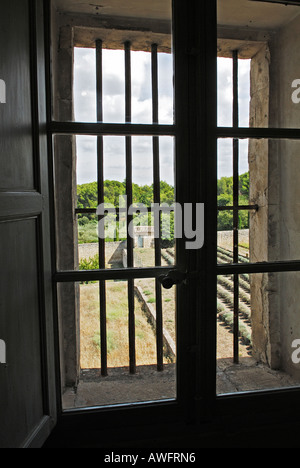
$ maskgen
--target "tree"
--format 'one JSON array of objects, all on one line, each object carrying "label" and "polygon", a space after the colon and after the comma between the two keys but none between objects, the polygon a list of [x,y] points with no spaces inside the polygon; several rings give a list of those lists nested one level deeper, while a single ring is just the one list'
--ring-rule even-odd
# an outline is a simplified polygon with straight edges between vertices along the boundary
[{"label": "tree", "polygon": [[[217,202],[218,206],[233,206],[233,177],[223,177],[218,180],[217,193],[218,193]],[[249,171],[239,176],[239,205],[247,205],[249,202],[249,186],[250,188]],[[233,230],[233,216],[232,211],[219,211],[218,216],[218,230],[220,231]],[[239,229],[249,229],[249,213],[246,211],[239,211]]]}]

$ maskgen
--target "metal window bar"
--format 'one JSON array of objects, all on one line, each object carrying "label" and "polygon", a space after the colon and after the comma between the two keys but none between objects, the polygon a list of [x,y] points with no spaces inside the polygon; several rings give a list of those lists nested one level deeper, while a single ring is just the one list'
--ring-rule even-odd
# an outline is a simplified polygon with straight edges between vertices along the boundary
[{"label": "metal window bar", "polygon": [[[239,226],[239,212],[238,208],[239,202],[239,140],[234,138],[233,143],[233,263],[238,263],[239,247],[239,234],[238,230]],[[239,276],[235,273],[233,277],[234,281],[234,331],[233,335],[234,342],[233,347],[234,363],[239,363]],[[239,124],[239,105],[238,100],[239,96],[238,89],[238,51],[234,50],[232,55],[233,61],[233,128],[238,128]]]},{"label": "metal window bar", "polygon": [[[157,371],[163,371],[163,321],[162,298],[162,286],[158,279],[155,280],[156,300],[156,331],[157,353]],[[153,124],[158,124],[159,118],[158,85],[158,48],[156,44],[153,44],[151,49],[152,77],[152,112]],[[153,177],[154,203],[160,205],[161,198],[160,195],[160,161],[159,140],[159,136],[153,136]],[[162,214],[160,210],[158,221],[159,225],[157,230],[159,235],[155,237],[155,266],[161,266],[161,226]]]},{"label": "metal window bar", "polygon": [[[76,208],[75,211],[76,214],[94,214],[97,212],[97,208]],[[125,208],[121,208],[115,207],[117,208],[105,208],[105,214],[112,213],[116,213],[118,217],[119,215],[120,217],[120,213],[127,213],[127,209]],[[163,212],[168,213],[176,210],[174,206],[162,206],[164,207],[160,207],[160,211]],[[152,210],[152,207],[149,207],[143,206],[143,211],[148,211],[149,214]],[[233,208],[229,206],[224,206],[226,207],[217,207],[220,209],[225,209],[232,210]],[[249,205],[249,209],[254,209],[258,209],[258,205]],[[247,207],[239,207],[239,209],[248,209]],[[136,207],[138,212],[138,210],[139,206],[137,205]]]},{"label": "metal window bar", "polygon": [[[108,371],[107,368],[107,324],[106,301],[106,281],[99,281],[100,313],[100,333],[101,373],[102,376],[107,376]],[[97,121],[102,122],[103,120],[103,71],[102,48],[102,41],[97,39],[96,44],[96,88],[97,110]],[[98,205],[104,203],[104,165],[103,142],[103,136],[97,136],[97,177],[98,199]],[[98,237],[99,263],[99,269],[105,268],[105,239]],[[101,221],[101,216],[99,216],[97,221]]]},{"label": "metal window bar", "polygon": [[[244,211],[247,210],[251,211],[252,210],[257,211],[259,210],[259,206],[256,204],[252,205],[239,205],[239,206],[235,208],[240,211]],[[231,206],[218,206],[217,209],[219,211],[233,211],[235,207]]]},{"label": "metal window bar", "polygon": [[[135,333],[135,302],[134,279],[128,279],[128,308],[129,314],[128,321],[129,343],[129,366],[131,375],[136,373],[136,356]],[[125,59],[125,119],[126,123],[131,123],[132,119],[131,72],[131,45],[129,41],[124,43]],[[126,138],[126,193],[128,206],[132,205],[133,201],[133,194],[132,161],[132,138],[129,134]],[[130,235],[129,228],[133,221],[133,216],[127,213],[127,267],[132,268],[134,267],[134,240]]]}]

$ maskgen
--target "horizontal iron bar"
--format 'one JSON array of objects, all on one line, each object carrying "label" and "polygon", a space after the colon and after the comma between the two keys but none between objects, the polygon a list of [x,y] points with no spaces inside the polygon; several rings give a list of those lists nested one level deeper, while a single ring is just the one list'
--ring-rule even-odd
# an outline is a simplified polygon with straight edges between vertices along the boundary
[{"label": "horizontal iron bar", "polygon": [[77,208],[79,209],[75,209],[75,214],[88,214],[88,213],[92,214],[96,214],[97,210],[97,208]]},{"label": "horizontal iron bar", "polygon": [[[253,210],[258,211],[259,207],[258,205],[239,205],[237,208],[237,210]],[[233,211],[235,208],[232,206],[219,206],[217,207],[218,211]]]},{"label": "horizontal iron bar", "polygon": [[216,266],[216,274],[218,275],[244,274],[259,273],[271,273],[292,272],[296,272],[300,271],[300,261],[299,260],[295,261],[289,261],[267,262],[250,263],[230,264],[224,264]]},{"label": "horizontal iron bar", "polygon": [[[177,268],[174,266],[173,268],[169,267],[137,268],[132,268],[83,271],[61,271],[54,274],[53,278],[56,283],[109,280],[123,280],[132,279],[157,278],[163,274],[167,274]],[[225,264],[216,266],[216,275],[223,275],[253,273],[267,273],[300,272],[300,261],[283,261],[279,262],[242,263],[238,264]]]},{"label": "horizontal iron bar", "polygon": [[83,271],[64,271],[56,272],[53,278],[56,283],[77,282],[99,281],[104,280],[121,280],[136,279],[153,278],[157,278],[163,274],[164,276],[176,268],[168,266],[168,267],[139,268],[132,268],[99,270]]},{"label": "horizontal iron bar", "polygon": [[[75,214],[86,214],[90,213],[92,214],[96,214],[97,210],[97,208],[79,208],[75,209]],[[240,205],[236,208],[239,210],[254,210],[258,211],[259,207],[259,206],[255,204],[256,205]],[[115,207],[117,208],[107,208],[104,210],[108,213],[116,213],[114,212],[123,213],[127,213],[127,209],[125,208],[121,208]],[[219,206],[217,207],[218,211],[231,211],[235,208],[232,206]],[[164,210],[173,211],[176,209],[173,207],[164,207]],[[151,212],[152,208],[150,207],[142,207],[141,209],[145,210],[145,209],[149,212]],[[138,212],[139,207],[135,207]]]},{"label": "horizontal iron bar", "polygon": [[118,124],[94,123],[68,122],[52,122],[49,126],[49,130],[51,134],[62,134],[85,135],[113,135],[128,136],[132,135],[153,136],[175,136],[176,132],[176,127],[173,125],[145,124],[134,124],[130,123]]},{"label": "horizontal iron bar", "polygon": [[247,128],[217,127],[216,134],[217,138],[227,138],[250,139],[300,139],[300,129],[296,129],[288,128],[287,129],[281,128]]},{"label": "horizontal iron bar", "polygon": [[[97,210],[97,208],[79,208],[75,209],[75,214],[82,214],[89,213],[96,214]],[[108,213],[128,213],[128,209],[126,208],[121,208],[115,207],[117,208],[104,208],[104,211]],[[160,211],[164,212],[171,212],[175,211],[175,208],[171,206],[165,206],[167,207],[162,206],[161,208],[160,206]],[[138,212],[139,210],[146,211],[150,213],[153,209],[154,208],[143,206],[145,207],[137,207],[133,206],[134,209]]]}]

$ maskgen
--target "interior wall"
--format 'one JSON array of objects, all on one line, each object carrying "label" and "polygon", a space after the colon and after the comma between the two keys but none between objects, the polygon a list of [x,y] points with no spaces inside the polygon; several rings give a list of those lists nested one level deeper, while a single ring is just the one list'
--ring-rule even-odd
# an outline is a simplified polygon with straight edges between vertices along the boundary
[{"label": "interior wall", "polygon": [[[299,174],[300,170],[300,141],[281,140],[275,143],[278,156],[270,170],[274,169],[275,178],[279,181],[277,185],[273,184],[273,191],[277,192],[274,198],[279,220],[277,231],[273,230],[276,241],[275,246],[280,260],[295,260],[300,258],[300,221],[298,200],[300,196]],[[300,14],[293,21],[281,29],[270,44],[271,55],[270,74],[270,127],[299,128],[300,106],[292,101],[292,94],[294,90],[292,86],[293,81],[300,78],[299,64],[300,60],[300,51],[298,45],[300,38]],[[280,305],[280,324],[281,362],[283,369],[295,376],[300,377],[300,368],[292,362],[291,355],[293,350],[292,342],[300,337],[299,290],[299,274],[285,274],[278,276],[278,288],[280,292],[277,298]]]},{"label": "interior wall", "polygon": [[[250,202],[258,205],[260,210],[250,215],[250,260],[255,262],[268,261],[295,260],[300,258],[300,244],[299,240],[300,224],[298,205],[300,186],[297,175],[300,169],[300,145],[298,141],[282,140],[249,140]],[[260,52],[253,57],[251,69],[251,96],[250,125],[265,128],[295,128],[299,126],[300,106],[292,102],[292,82],[299,77],[300,50],[295,46],[300,38],[300,16],[298,16],[271,36],[267,47],[263,47]],[[284,370],[296,378],[300,376],[299,367],[292,362],[292,342],[300,337],[300,321],[298,311],[299,295],[298,274],[263,274],[254,276],[251,282],[252,292],[252,317],[254,356],[258,359],[269,364],[271,368]]]},{"label": "interior wall", "polygon": [[[249,146],[250,196],[250,203],[258,205],[258,211],[250,212],[250,228],[249,232],[250,262],[268,262],[276,260],[278,242],[276,236],[277,228],[279,220],[277,206],[278,206],[277,181],[278,172],[276,163],[277,159],[277,147],[266,139],[249,139]],[[280,328],[279,307],[275,292],[279,293],[276,277],[269,274],[250,275],[251,295],[251,305],[253,356],[259,361],[267,364],[274,369],[280,368],[281,361],[280,350]],[[251,97],[250,108],[250,127],[267,128],[269,124],[270,88],[270,69],[271,57],[269,47],[266,42],[252,58],[251,63],[250,92]]]}]

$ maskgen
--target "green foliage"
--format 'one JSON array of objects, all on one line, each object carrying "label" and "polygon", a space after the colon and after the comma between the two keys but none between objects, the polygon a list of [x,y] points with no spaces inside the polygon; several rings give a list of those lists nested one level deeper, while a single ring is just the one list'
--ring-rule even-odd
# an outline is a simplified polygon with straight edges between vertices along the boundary
[{"label": "green foliage", "polygon": [[80,224],[80,220],[79,222],[78,231],[78,240],[79,244],[90,243],[95,243],[98,241],[97,224],[96,222],[92,221],[85,222],[84,224]]},{"label": "green foliage", "polygon": [[[78,185],[77,190],[77,208],[97,208],[98,204],[98,188],[96,182]],[[119,197],[126,194],[126,182],[123,182],[106,180],[104,183],[104,202],[112,205],[117,208],[119,207]],[[148,207],[150,207],[153,202],[153,184],[150,186],[146,185],[142,186],[133,183],[133,204],[141,203]],[[161,203],[165,203],[172,204],[174,201],[174,187],[170,185],[165,181],[161,181],[160,185],[161,189]]]},{"label": "green foliage", "polygon": [[97,254],[93,257],[91,257],[87,259],[85,258],[82,259],[79,264],[79,270],[94,270],[99,269],[99,254]]},{"label": "green foliage", "polygon": [[[86,214],[82,215],[78,215],[79,233],[79,243],[84,243],[97,242],[98,238],[97,233],[97,216],[93,214]],[[77,208],[91,208],[96,209],[98,205],[98,189],[96,181],[88,184],[79,185],[77,189]],[[112,181],[106,180],[104,183],[104,201],[111,206],[119,208],[119,197],[126,194],[126,182]],[[218,198],[217,200],[218,206],[232,206],[233,202],[233,177],[223,177],[218,180],[217,190]],[[153,202],[153,184],[140,186],[133,183],[133,204],[142,204],[149,208]],[[173,245],[174,241],[174,212],[171,216],[165,215],[162,216],[162,237],[163,247],[168,247]],[[239,203],[243,205],[249,204],[249,172],[242,174],[239,178]],[[161,191],[161,203],[166,203],[170,205],[175,202],[174,193],[174,187],[170,185],[165,181],[161,181],[160,185]],[[224,211],[220,211],[218,217],[218,230],[233,230],[233,221],[232,212]],[[249,215],[247,211],[241,211],[239,214],[239,229],[247,229],[249,226]],[[151,225],[151,213],[134,217],[134,224],[147,225]],[[112,232],[107,232],[107,237],[111,240],[121,240],[119,233],[121,227],[124,223],[124,218],[116,223],[117,227],[116,231]],[[170,231],[170,240],[163,233]],[[109,215],[113,220],[113,215]]]},{"label": "green foliage", "polygon": [[[217,202],[218,206],[233,206],[233,177],[223,177],[218,180],[217,192],[218,196]],[[249,176],[249,172],[239,175],[239,205],[249,205],[249,189],[250,183]],[[218,218],[218,230],[220,231],[233,230],[233,215],[231,211],[219,211]],[[249,229],[249,213],[246,211],[239,211],[239,229]]]},{"label": "green foliage", "polygon": [[[97,242],[98,238],[97,231],[97,216],[89,213],[87,214],[78,214],[79,243],[90,243]],[[98,187],[96,182],[78,185],[77,190],[77,207],[80,209],[96,209],[98,205]],[[119,197],[126,194],[126,182],[113,181],[107,180],[104,183],[104,202],[109,207],[119,208],[120,201]],[[142,186],[133,183],[133,203],[137,205],[142,204],[149,208],[154,201],[153,194],[153,184],[150,186],[146,185]],[[124,240],[120,235],[120,231],[124,231],[125,218],[121,216],[121,220],[116,222],[114,214],[108,214],[108,226],[112,226],[116,224],[117,230],[107,229],[107,241],[113,241]],[[161,187],[161,203],[166,203],[170,206],[174,201],[174,187],[170,185],[166,182],[162,181],[160,185]],[[134,219],[134,225],[151,225],[151,213],[137,216]],[[174,237],[174,215],[171,214],[170,226],[171,242]],[[167,216],[163,215],[163,222],[162,229],[168,231],[168,225]],[[166,240],[164,234],[162,239]]]}]

